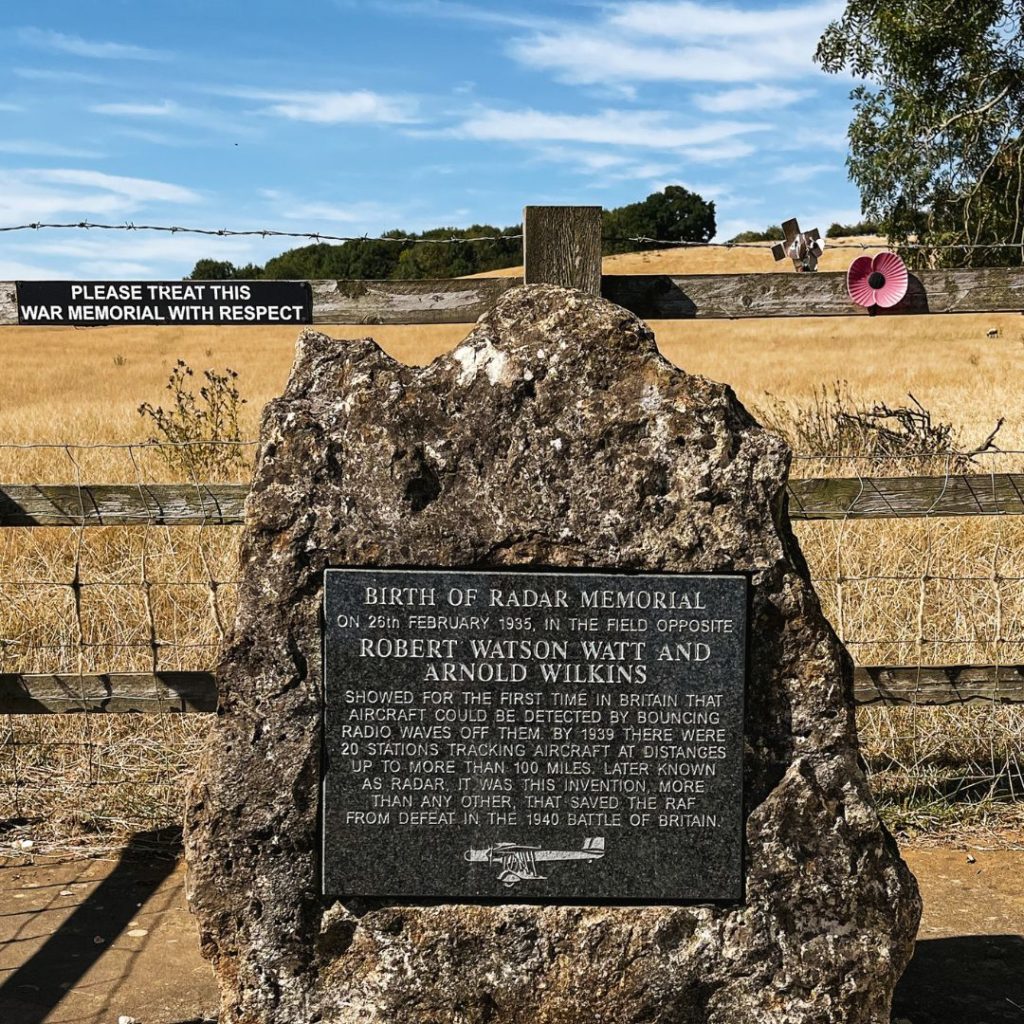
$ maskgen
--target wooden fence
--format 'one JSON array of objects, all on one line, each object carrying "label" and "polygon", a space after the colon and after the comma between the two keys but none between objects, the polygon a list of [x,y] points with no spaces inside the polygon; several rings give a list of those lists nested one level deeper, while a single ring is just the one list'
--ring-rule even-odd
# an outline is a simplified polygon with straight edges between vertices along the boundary
[{"label": "wooden fence", "polygon": [[[676,276],[666,275],[601,276],[601,207],[527,207],[524,213],[524,277],[410,281],[310,281],[314,324],[412,324],[473,323],[508,290],[522,283],[552,283],[602,295],[646,319],[714,319],[869,315],[848,299],[844,273],[792,273]],[[242,484],[0,485],[0,527],[237,525],[242,522],[246,489]],[[1024,474],[991,474],[930,477],[801,479],[790,482],[790,514],[795,520],[1024,515]],[[0,673],[0,713],[82,712],[210,712],[217,708],[216,680],[211,672],[162,672],[83,675]],[[940,667],[900,666],[858,667],[855,676],[855,698],[862,703],[951,704],[977,699],[1024,703],[1024,666],[965,665]],[[912,275],[907,298],[884,316],[1024,311],[1024,267],[924,271]],[[0,282],[0,325],[18,324],[16,284]]]}]

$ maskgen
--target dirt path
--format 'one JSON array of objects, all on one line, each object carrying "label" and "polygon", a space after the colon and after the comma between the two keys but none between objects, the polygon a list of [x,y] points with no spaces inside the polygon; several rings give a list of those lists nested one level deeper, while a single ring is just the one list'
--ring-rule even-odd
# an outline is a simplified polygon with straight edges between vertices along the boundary
[{"label": "dirt path", "polygon": [[177,858],[148,855],[115,860],[58,860],[37,857],[34,865],[10,863],[0,868],[0,1022],[8,1024],[116,1024],[121,1016],[133,1017],[141,1024],[166,1024],[213,1015],[217,1006],[216,987],[209,967],[199,954],[196,928],[185,906],[183,865]]},{"label": "dirt path", "polygon": [[[203,1019],[215,1012],[216,994],[212,973],[198,954],[196,930],[185,906],[181,861],[149,854],[113,860],[63,860],[38,857],[0,865],[0,1020],[7,1024],[116,1024],[120,1015],[135,1018],[139,1024],[165,1024]],[[974,852],[941,849],[905,851],[925,895],[925,912],[915,958],[898,991],[893,1021],[927,1024],[1024,1024],[1024,852]]]},{"label": "dirt path", "polygon": [[913,960],[898,989],[892,1019],[925,1024],[1024,1024],[1024,851],[970,852],[961,849],[905,850],[904,855],[918,879],[924,898],[924,915]]}]

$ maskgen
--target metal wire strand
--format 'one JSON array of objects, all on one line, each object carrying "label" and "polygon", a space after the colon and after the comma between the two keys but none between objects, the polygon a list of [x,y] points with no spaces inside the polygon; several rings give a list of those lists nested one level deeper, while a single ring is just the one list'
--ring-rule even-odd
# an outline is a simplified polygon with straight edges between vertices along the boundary
[{"label": "metal wire strand", "polygon": [[520,233],[506,235],[433,238],[408,238],[364,235],[336,235],[315,231],[291,231],[269,228],[246,229],[204,228],[190,226],[138,224],[131,222],[114,224],[85,221],[59,223],[33,222],[0,227],[0,233],[55,229],[64,230],[128,231],[155,232],[222,237],[290,238],[317,241],[352,242],[365,241],[384,242],[405,245],[423,244],[450,245],[465,243],[511,241],[523,239]]},{"label": "metal wire strand", "polygon": [[[373,241],[405,245],[453,245],[465,243],[499,242],[521,240],[522,232],[504,235],[456,236],[432,238],[407,238],[364,234],[336,235],[313,230],[291,231],[272,228],[237,229],[168,225],[138,224],[131,222],[112,224],[82,220],[74,222],[33,222],[0,226],[0,233],[48,230],[80,230],[142,232],[156,232],[221,237],[289,238],[314,241],[345,242]],[[606,238],[608,242],[683,248],[755,249],[769,253],[773,241],[755,242],[711,242],[662,239],[640,235]],[[980,243],[902,243],[896,243],[899,249],[939,251],[1022,250],[1022,243],[1004,242]],[[826,247],[833,249],[873,250],[888,247],[887,241],[874,243],[847,241],[829,243],[826,239]]]}]

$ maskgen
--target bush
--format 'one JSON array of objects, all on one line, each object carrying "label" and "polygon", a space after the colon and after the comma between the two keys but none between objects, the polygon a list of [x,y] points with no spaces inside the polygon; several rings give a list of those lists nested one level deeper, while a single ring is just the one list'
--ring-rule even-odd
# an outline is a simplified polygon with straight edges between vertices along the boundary
[{"label": "bush", "polygon": [[190,386],[195,371],[184,361],[179,359],[172,370],[166,388],[172,395],[172,406],[168,409],[145,402],[138,407],[139,415],[150,420],[158,435],[149,437],[150,444],[159,445],[159,454],[172,471],[182,473],[194,480],[206,480],[216,475],[240,467],[244,462],[239,421],[240,408],[245,403],[236,384],[238,376],[236,371],[227,368],[222,374],[210,369],[203,371],[204,384],[199,388],[198,399]]},{"label": "bush", "polygon": [[[934,455],[950,473],[966,473],[979,453],[996,449],[995,438],[1005,421],[1001,418],[987,438],[973,447],[967,447],[960,437],[960,430],[949,423],[933,420],[931,413],[911,394],[909,405],[891,407],[884,403],[876,403],[868,408],[858,407],[847,382],[841,381],[815,391],[811,403],[793,408],[769,394],[767,405],[758,411],[763,426],[782,435],[799,454],[830,458],[870,459],[878,470],[889,460],[898,465],[904,457]],[[924,471],[924,464],[916,464],[915,471]]]}]

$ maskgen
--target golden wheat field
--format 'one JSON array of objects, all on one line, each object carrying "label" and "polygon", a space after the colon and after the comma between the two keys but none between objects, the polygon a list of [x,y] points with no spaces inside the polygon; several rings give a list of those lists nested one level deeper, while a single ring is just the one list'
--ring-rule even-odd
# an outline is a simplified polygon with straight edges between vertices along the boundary
[{"label": "golden wheat field", "polygon": [[[0,672],[60,672],[208,668],[231,621],[237,529],[112,527],[96,529],[0,529]],[[966,316],[669,322],[652,324],[663,355],[686,370],[729,382],[747,405],[794,439],[822,387],[848,381],[844,400],[859,407],[907,404],[910,393],[938,420],[953,424],[966,448],[977,444],[1005,417],[997,442],[1003,452],[1024,449],[1024,317]],[[135,482],[188,478],[188,470],[141,446],[153,435],[152,423],[137,412],[141,402],[163,402],[169,373],[179,358],[197,370],[234,368],[242,397],[241,435],[253,439],[263,403],[282,389],[292,358],[295,328],[0,329],[0,482],[11,483]],[[795,524],[827,612],[859,664],[1024,664],[1024,524],[1011,517]],[[28,835],[42,845],[115,842],[134,831],[172,825],[207,722],[205,716],[9,716],[0,722],[0,820],[11,822],[0,843]],[[978,704],[950,709],[863,709],[859,715],[867,758],[889,821],[906,835],[939,836],[969,828],[973,835],[1011,835],[1020,822],[1024,714],[1012,707]],[[767,253],[755,249],[696,249],[610,257],[606,273],[677,273],[778,270]],[[466,326],[324,328],[339,339],[372,336],[395,358],[420,365],[453,347],[469,330]],[[935,473],[937,460],[831,461],[796,459],[794,473]],[[1014,454],[985,453],[973,472],[1019,470],[1024,459]],[[245,480],[251,447],[243,447],[238,463],[222,465],[219,478]],[[823,269],[842,269],[860,250],[827,250]]]}]

